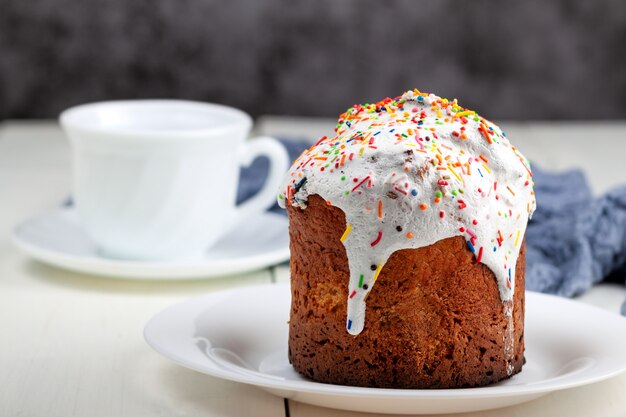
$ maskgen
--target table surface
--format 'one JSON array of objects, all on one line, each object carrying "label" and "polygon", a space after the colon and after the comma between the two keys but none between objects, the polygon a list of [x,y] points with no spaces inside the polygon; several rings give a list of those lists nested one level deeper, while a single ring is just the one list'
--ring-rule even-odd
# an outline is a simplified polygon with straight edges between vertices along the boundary
[{"label": "table surface", "polygon": [[[241,275],[197,281],[154,282],[108,279],[64,271],[30,260],[11,244],[9,235],[15,225],[31,216],[58,206],[70,193],[70,156],[68,144],[56,123],[49,121],[8,121],[0,124],[0,335],[0,416],[228,416],[365,416],[369,415],[322,408],[278,398],[256,388],[203,375],[173,364],[151,350],[142,338],[143,326],[151,316],[165,307],[191,297],[223,289],[262,283],[286,282],[289,278],[288,267],[279,266]],[[580,167],[586,172],[594,192],[600,193],[626,181],[626,164],[622,161],[626,150],[626,122],[571,123],[502,123],[503,128],[525,155],[544,168],[557,169]],[[528,403],[504,409],[470,414],[465,416],[626,416],[626,373],[609,380],[584,387],[557,392]],[[313,140],[332,131],[334,120],[275,117],[261,117],[256,126],[256,133]],[[596,305],[617,313],[626,293],[623,285],[602,284],[580,297],[580,301]]]}]

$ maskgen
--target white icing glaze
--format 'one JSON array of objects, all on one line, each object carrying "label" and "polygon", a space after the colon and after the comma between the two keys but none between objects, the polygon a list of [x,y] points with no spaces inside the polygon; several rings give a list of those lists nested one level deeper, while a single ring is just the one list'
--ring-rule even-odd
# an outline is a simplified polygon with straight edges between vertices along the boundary
[{"label": "white icing glaze", "polygon": [[293,163],[284,190],[277,199],[283,208],[287,203],[305,208],[307,196],[316,194],[343,210],[348,225],[342,241],[346,249],[350,272],[347,329],[350,334],[359,334],[364,327],[367,296],[389,256],[399,249],[423,247],[452,236],[463,236],[478,260],[488,266],[497,278],[501,299],[511,302],[515,286],[515,265],[528,220],[535,207],[531,172],[526,159],[513,147],[499,128],[480,116],[445,99],[413,90],[393,100],[388,99],[375,104],[352,107],[341,116],[334,138],[322,138]]}]

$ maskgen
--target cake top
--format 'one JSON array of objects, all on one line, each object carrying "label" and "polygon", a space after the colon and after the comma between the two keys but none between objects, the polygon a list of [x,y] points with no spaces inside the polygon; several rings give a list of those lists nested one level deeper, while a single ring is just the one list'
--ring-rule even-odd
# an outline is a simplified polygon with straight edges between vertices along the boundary
[{"label": "cake top", "polygon": [[501,299],[511,301],[515,285],[515,266],[528,221],[535,208],[532,177],[528,161],[509,141],[498,127],[474,111],[461,107],[456,99],[452,101],[414,89],[394,99],[387,98],[374,104],[355,105],[340,116],[333,138],[323,137],[297,158],[290,170],[284,188],[277,198],[282,208],[289,204],[305,208],[308,195],[318,194],[331,205],[341,208],[346,216],[346,228],[341,239],[346,249],[350,271],[347,329],[351,334],[359,334],[364,327],[365,301],[388,257],[397,250],[427,246],[449,237],[463,236],[477,261],[486,264],[494,273],[498,281]]}]

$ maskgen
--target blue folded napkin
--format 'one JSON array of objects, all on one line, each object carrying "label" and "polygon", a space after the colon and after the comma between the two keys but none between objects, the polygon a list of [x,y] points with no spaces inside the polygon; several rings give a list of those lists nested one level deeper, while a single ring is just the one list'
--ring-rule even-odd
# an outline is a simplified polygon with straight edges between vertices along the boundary
[{"label": "blue folded napkin", "polygon": [[[607,279],[623,282],[626,277],[626,186],[614,190],[598,198],[594,198],[582,172],[575,170],[558,173],[548,173],[533,165],[537,209],[529,223],[526,234],[526,289],[568,297],[583,293],[594,284]],[[243,201],[257,191],[263,184],[268,171],[268,160],[258,158],[250,167],[242,170],[237,202]],[[292,161],[309,145],[306,141],[282,140]],[[275,204],[271,211],[284,212]],[[626,315],[626,302],[622,307],[622,314]]]},{"label": "blue folded napkin", "polygon": [[[624,281],[626,277],[626,186],[617,188],[598,198],[593,197],[584,175],[578,169],[559,173],[547,173],[533,165],[534,186],[537,202],[537,209],[530,222],[526,234],[527,251],[526,258],[526,280],[528,289],[569,297],[583,293],[594,284],[607,279]],[[626,315],[626,302],[622,307],[622,314]]]}]

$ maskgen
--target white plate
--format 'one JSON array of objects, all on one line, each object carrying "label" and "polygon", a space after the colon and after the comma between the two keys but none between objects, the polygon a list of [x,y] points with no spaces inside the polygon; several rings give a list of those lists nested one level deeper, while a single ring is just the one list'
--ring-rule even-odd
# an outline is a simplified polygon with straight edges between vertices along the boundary
[{"label": "white plate", "polygon": [[296,373],[287,361],[287,343],[290,294],[288,285],[264,285],[214,293],[186,301],[166,309],[152,318],[145,327],[144,336],[149,345],[162,355],[181,365],[212,376],[254,385],[276,395],[311,404],[339,409],[366,412],[408,414],[424,414],[466,412],[497,408],[525,402],[555,391],[600,381],[626,370],[626,318],[574,301],[527,291],[525,338],[527,362],[521,373],[504,382],[481,388],[438,390],[403,390],[364,388],[317,383],[305,379]]},{"label": "white plate", "polygon": [[130,261],[107,258],[99,254],[93,242],[79,226],[75,210],[71,207],[64,207],[28,220],[16,227],[13,232],[13,240],[19,248],[37,260],[66,269],[90,274],[116,277],[142,279],[195,279],[241,273],[265,267],[285,261],[289,258],[288,222],[285,216],[268,212],[250,216],[201,257],[196,258],[171,261]]}]

